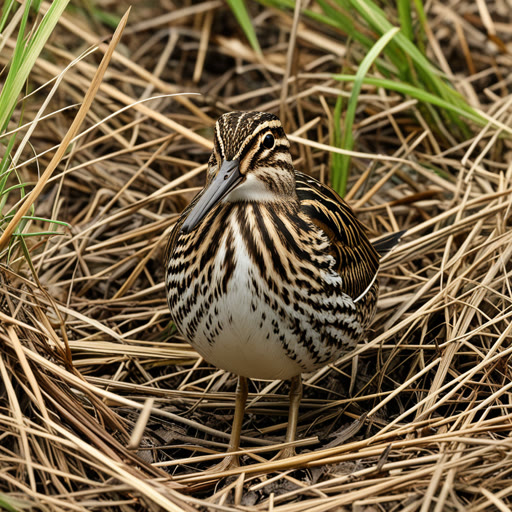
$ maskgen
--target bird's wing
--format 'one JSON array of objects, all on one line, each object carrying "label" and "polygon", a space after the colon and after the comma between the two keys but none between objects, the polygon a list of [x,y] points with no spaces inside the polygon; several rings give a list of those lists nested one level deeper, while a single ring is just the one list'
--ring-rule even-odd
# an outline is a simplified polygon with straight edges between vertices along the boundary
[{"label": "bird's wing", "polygon": [[406,230],[401,230],[381,237],[373,242],[371,243],[381,258],[389,252],[399,243],[401,238],[406,232]]},{"label": "bird's wing", "polygon": [[167,241],[164,253],[164,261],[168,264],[179,234],[180,229],[184,219],[179,218],[175,224],[171,232]]},{"label": "bird's wing", "polygon": [[350,207],[343,201],[339,195],[330,188],[322,184],[315,179],[296,171],[296,189],[301,205],[301,209],[311,221],[325,233],[331,242],[331,253],[336,261],[336,270],[342,279],[344,291],[355,300],[361,298],[371,287],[376,278],[379,266],[379,255],[366,236],[363,224],[358,221]]}]

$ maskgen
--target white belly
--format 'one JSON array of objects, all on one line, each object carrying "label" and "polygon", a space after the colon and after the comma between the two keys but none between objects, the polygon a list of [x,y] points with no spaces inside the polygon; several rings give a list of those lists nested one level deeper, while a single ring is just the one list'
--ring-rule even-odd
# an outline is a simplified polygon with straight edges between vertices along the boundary
[{"label": "white belly", "polygon": [[[277,335],[275,325],[283,326],[283,319],[263,300],[261,288],[256,290],[253,281],[261,278],[252,266],[247,256],[238,253],[236,268],[227,288],[227,293],[221,295],[215,303],[199,322],[195,337],[191,342],[193,346],[206,361],[218,367],[249,378],[266,379],[288,379],[302,372],[301,367],[287,355],[283,343],[279,338],[283,333]],[[219,258],[223,258],[223,251],[219,251]]]}]

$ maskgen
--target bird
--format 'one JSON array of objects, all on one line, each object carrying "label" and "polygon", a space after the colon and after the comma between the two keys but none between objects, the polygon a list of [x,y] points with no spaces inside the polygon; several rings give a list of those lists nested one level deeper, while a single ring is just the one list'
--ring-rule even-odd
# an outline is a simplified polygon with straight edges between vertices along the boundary
[{"label": "bird", "polygon": [[[170,234],[165,253],[165,285],[170,315],[179,332],[208,363],[238,375],[234,417],[227,454],[219,466],[221,470],[239,466],[238,451],[248,387],[247,379],[291,380],[286,443],[295,441],[302,389],[301,374],[317,370],[353,350],[368,328],[375,314],[379,286],[377,278],[380,258],[397,244],[403,232],[392,233],[371,244],[363,225],[346,202],[330,187],[295,169],[290,151],[290,144],[279,118],[272,113],[235,111],[224,114],[216,121],[212,153],[209,160],[205,186],[182,213]],[[289,457],[295,453],[293,445],[281,450],[279,457]]]}]

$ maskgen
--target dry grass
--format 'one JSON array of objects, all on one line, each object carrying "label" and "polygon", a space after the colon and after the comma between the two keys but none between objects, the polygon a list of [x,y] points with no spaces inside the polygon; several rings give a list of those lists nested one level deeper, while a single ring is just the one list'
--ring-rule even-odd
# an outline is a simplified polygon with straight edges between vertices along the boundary
[{"label": "dry grass", "polygon": [[[136,7],[76,140],[52,174],[36,202],[36,214],[69,222],[73,228],[63,236],[27,238],[34,269],[32,274],[18,245],[0,267],[0,374],[4,384],[0,394],[0,504],[18,510],[230,510],[291,512],[341,510],[471,511],[508,510],[512,505],[511,271],[512,233],[510,226],[512,199],[510,66],[512,7],[506,2],[430,2],[429,53],[461,93],[491,121],[485,127],[470,126],[469,138],[455,137],[441,119],[433,126],[415,101],[370,86],[363,89],[356,118],[357,141],[348,197],[374,236],[398,229],[409,229],[406,237],[383,265],[381,306],[367,341],[337,363],[306,377],[296,458],[270,461],[285,433],[287,383],[252,382],[243,435],[243,467],[221,475],[204,471],[225,452],[234,402],[235,377],[209,366],[171,329],[164,296],[162,254],[165,239],[178,214],[202,184],[213,120],[223,111],[258,109],[279,113],[288,128],[297,167],[328,180],[333,101],[346,93],[330,76],[352,60],[344,39],[311,23],[297,30],[293,56],[288,51],[294,16],[260,8],[254,13],[265,61],[250,49],[223,3],[213,0],[174,10],[164,1],[161,8]],[[66,71],[49,105],[50,118],[39,120],[17,172],[33,185],[67,132],[108,44],[103,44]],[[31,76],[34,86],[45,86],[25,102],[24,122],[34,119],[52,86],[50,82],[80,53],[113,31],[77,11],[66,15]],[[203,96],[169,96],[181,92],[200,92]],[[10,55],[0,54],[1,67]]]}]

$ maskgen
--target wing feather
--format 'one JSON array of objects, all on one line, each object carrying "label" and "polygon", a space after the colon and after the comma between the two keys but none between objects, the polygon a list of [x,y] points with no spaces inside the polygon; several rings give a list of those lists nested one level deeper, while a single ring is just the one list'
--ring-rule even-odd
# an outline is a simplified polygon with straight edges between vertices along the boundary
[{"label": "wing feather", "polygon": [[180,233],[181,227],[185,221],[188,215],[193,208],[204,192],[206,187],[199,191],[196,195],[188,205],[182,212],[176,222],[168,238],[164,252],[164,261],[169,262],[175,246],[178,240]]},{"label": "wing feather", "polygon": [[336,270],[342,278],[346,294],[354,299],[359,298],[370,288],[375,279],[379,266],[379,255],[366,236],[365,229],[362,223],[358,221],[350,207],[338,194],[315,179],[296,171],[296,187],[302,210],[316,226],[320,228],[327,236],[331,243],[331,252],[336,261]]}]

